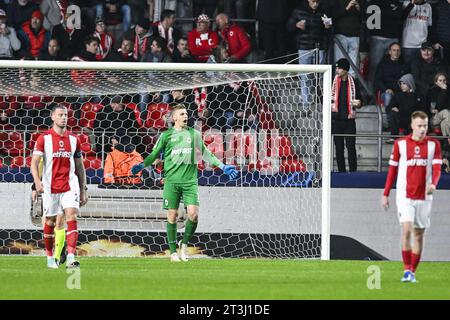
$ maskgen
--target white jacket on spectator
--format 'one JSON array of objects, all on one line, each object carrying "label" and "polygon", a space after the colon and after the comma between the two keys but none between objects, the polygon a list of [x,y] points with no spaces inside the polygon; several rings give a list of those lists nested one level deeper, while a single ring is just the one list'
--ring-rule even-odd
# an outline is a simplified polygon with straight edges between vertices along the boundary
[{"label": "white jacket on spectator", "polygon": [[[417,4],[413,6],[406,19],[404,24],[402,42],[402,48],[420,48],[422,43],[426,41],[428,36],[428,29],[432,24],[432,8],[430,4],[426,2],[419,5]],[[411,5],[410,1],[404,3],[404,7]]]},{"label": "white jacket on spectator", "polygon": [[15,29],[11,27],[7,27],[8,29],[8,35],[0,34],[0,59],[3,58],[12,58],[15,50],[16,51],[21,48],[21,43],[18,38]]}]

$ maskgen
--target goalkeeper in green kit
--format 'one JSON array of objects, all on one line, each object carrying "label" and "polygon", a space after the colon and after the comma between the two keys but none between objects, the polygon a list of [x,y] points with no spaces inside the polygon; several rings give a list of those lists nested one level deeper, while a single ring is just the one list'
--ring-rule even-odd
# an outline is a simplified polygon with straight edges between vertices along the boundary
[{"label": "goalkeeper in green kit", "polygon": [[[198,192],[198,174],[196,154],[196,150],[200,150],[204,160],[213,166],[219,167],[226,174],[232,179],[237,178],[238,172],[233,165],[225,165],[220,161],[207,149],[202,140],[201,133],[194,129],[187,127],[188,115],[185,106],[181,105],[176,105],[173,109],[173,116],[174,126],[161,134],[157,142],[150,155],[146,157],[143,163],[133,166],[130,172],[134,175],[153,164],[155,160],[159,158],[161,152],[164,152],[164,178],[163,201],[163,208],[168,210],[167,219],[167,237],[170,250],[170,258],[172,262],[184,261],[188,261],[187,248],[187,243],[195,232],[198,222],[199,199]],[[176,221],[178,214],[178,210],[181,197],[187,209],[188,218],[185,225],[185,232],[183,238],[178,244],[180,248],[180,258],[176,251],[177,241],[177,226]]]}]

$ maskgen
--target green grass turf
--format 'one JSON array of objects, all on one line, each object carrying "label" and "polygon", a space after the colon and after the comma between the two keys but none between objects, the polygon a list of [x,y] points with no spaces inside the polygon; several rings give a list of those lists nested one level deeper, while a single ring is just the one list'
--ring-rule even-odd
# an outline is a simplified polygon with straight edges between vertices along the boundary
[{"label": "green grass turf", "polygon": [[[450,299],[450,263],[432,262],[422,262],[416,275],[420,283],[401,283],[402,264],[398,262],[352,261],[281,260],[257,259],[203,259],[191,260],[187,263],[172,263],[167,259],[133,258],[81,258],[81,290],[68,290],[66,284],[69,275],[64,268],[53,270],[46,269],[46,257],[1,256],[0,261],[0,299],[209,299],[222,299],[226,300],[243,299],[438,299]],[[368,275],[367,268],[371,265],[379,266],[381,271],[381,290],[368,290],[367,285]]]}]

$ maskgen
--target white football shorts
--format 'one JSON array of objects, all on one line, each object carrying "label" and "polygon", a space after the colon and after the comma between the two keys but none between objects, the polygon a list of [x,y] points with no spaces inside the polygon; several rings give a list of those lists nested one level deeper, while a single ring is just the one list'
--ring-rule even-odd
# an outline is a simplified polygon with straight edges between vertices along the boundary
[{"label": "white football shorts", "polygon": [[400,223],[409,222],[413,222],[414,228],[422,229],[426,229],[430,227],[430,221],[432,205],[432,200],[418,200],[404,199],[402,200],[397,200],[397,208],[399,221]]},{"label": "white football shorts", "polygon": [[42,195],[43,207],[43,217],[50,217],[62,214],[64,213],[64,209],[70,208],[74,208],[79,209],[79,192],[73,191],[69,191],[64,193],[53,194],[44,192]]}]

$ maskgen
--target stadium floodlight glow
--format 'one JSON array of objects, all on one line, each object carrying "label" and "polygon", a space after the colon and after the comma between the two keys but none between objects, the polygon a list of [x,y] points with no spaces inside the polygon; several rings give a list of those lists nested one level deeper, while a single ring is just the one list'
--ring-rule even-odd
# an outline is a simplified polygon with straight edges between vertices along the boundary
[{"label": "stadium floodlight glow", "polygon": [[[165,213],[162,209],[161,190],[128,188],[111,189],[100,184],[107,155],[105,145],[109,144],[111,136],[107,130],[99,131],[94,127],[96,114],[111,103],[111,97],[120,95],[122,103],[140,118],[142,127],[132,131],[125,119],[122,126],[132,138],[133,144],[141,154],[148,154],[160,131],[170,125],[170,111],[173,92],[183,90],[184,102],[197,109],[189,109],[191,116],[200,115],[194,125],[201,131],[208,148],[225,162],[237,165],[241,171],[240,177],[234,182],[224,180],[219,170],[214,170],[199,160],[200,177],[200,209],[197,245],[209,256],[232,257],[320,258],[330,260],[331,87],[331,65],[215,64],[117,63],[104,62],[0,61],[0,105],[6,116],[0,136],[3,168],[0,177],[2,181],[1,188],[22,193],[25,200],[29,195],[29,188],[19,187],[29,175],[25,168],[37,135],[47,124],[49,106],[53,103],[64,103],[69,109],[69,129],[81,134],[85,164],[88,168],[88,180],[91,202],[82,210],[79,225],[80,231],[93,235],[79,238],[90,242],[94,236],[104,241],[112,233],[121,241],[140,246],[149,253],[167,248],[163,240]],[[13,220],[17,215],[32,216],[33,224],[25,225],[20,229],[39,230],[40,209],[27,204],[23,209],[15,208],[9,221],[8,215],[0,220],[0,229],[12,233]],[[179,228],[184,226],[182,213]]]}]

